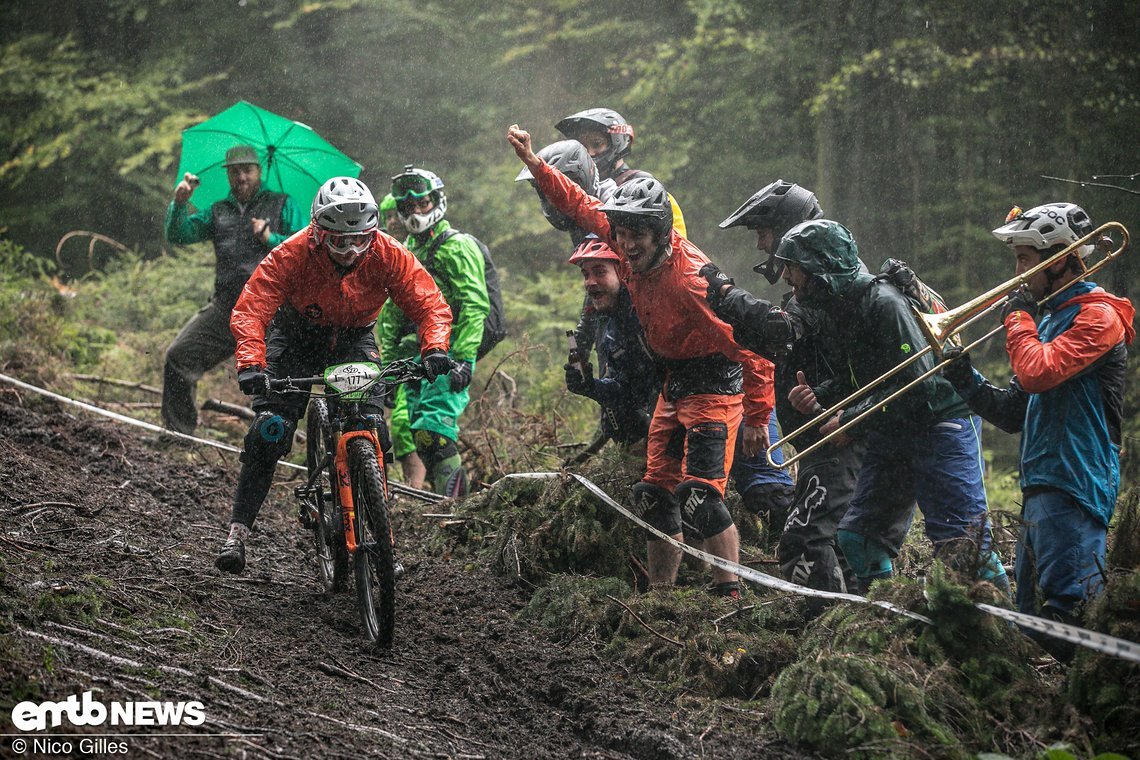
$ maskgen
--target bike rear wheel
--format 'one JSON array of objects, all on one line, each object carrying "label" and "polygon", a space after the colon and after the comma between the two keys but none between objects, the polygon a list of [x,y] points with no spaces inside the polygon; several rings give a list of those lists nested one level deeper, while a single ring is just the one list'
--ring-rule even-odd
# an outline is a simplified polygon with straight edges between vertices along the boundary
[{"label": "bike rear wheel", "polygon": [[[314,483],[314,498],[317,514],[313,524],[313,530],[317,564],[322,584],[328,593],[346,590],[348,574],[348,554],[345,541],[343,520],[335,489],[335,463],[330,459]],[[322,399],[313,399],[308,407],[306,431],[307,439],[306,463],[309,475],[325,461],[332,439],[327,402]]]},{"label": "bike rear wheel", "polygon": [[355,524],[357,549],[354,560],[354,566],[358,604],[366,637],[380,648],[388,648],[392,646],[395,618],[395,584],[394,561],[389,515],[384,482],[374,445],[369,440],[357,438],[348,442],[348,455],[356,515]]}]

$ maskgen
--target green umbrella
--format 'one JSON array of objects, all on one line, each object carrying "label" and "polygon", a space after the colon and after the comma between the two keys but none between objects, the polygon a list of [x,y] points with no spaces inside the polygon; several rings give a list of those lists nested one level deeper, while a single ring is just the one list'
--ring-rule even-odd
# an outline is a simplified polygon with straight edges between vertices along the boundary
[{"label": "green umbrella", "polygon": [[239,102],[204,122],[183,131],[182,148],[177,183],[187,171],[198,176],[201,184],[194,191],[192,202],[199,209],[207,208],[213,203],[226,197],[230,190],[224,161],[227,150],[238,145],[250,145],[256,150],[261,161],[263,186],[270,190],[287,193],[303,208],[309,204],[324,181],[335,176],[358,176],[362,167],[333,146],[305,124],[285,118],[244,101]]}]

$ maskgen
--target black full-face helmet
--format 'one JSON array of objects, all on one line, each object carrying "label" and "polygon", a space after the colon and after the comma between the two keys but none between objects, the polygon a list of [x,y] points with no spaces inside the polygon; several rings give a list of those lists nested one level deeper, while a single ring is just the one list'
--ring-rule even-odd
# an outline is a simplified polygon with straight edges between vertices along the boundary
[{"label": "black full-face helmet", "polygon": [[576,140],[582,132],[590,130],[600,131],[608,135],[610,142],[609,149],[593,158],[602,177],[608,178],[612,175],[619,160],[630,154],[634,136],[634,129],[621,115],[612,109],[599,107],[585,110],[563,118],[555,124],[555,128],[567,138]]},{"label": "black full-face helmet", "polygon": [[667,245],[673,224],[672,207],[667,193],[663,185],[654,177],[639,177],[617,188],[610,200],[601,207],[601,211],[605,213],[611,225],[621,226],[636,230],[647,229],[652,231],[658,244]]},{"label": "black full-face helmet", "polygon": [[[790,228],[800,223],[823,217],[823,212],[814,193],[798,185],[781,179],[764,187],[749,198],[734,212],[719,224],[719,228],[726,229],[737,226],[743,226],[751,230],[766,228],[773,230],[773,239],[776,244]],[[754,270],[764,276],[771,284],[775,284],[782,274],[783,264],[773,256],[774,251],[769,253],[767,260],[755,266]]]}]

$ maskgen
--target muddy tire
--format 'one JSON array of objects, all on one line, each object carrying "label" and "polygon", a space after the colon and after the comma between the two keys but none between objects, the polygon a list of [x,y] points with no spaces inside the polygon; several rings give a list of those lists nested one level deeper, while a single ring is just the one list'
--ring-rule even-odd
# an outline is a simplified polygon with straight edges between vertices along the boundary
[{"label": "muddy tire", "polygon": [[[319,576],[325,590],[331,593],[345,591],[347,584],[349,559],[345,543],[343,520],[335,489],[335,464],[330,460],[314,483],[317,514],[313,526],[313,532]],[[306,463],[309,475],[324,461],[332,441],[327,403],[322,399],[314,399],[308,408],[306,428],[307,442]]]},{"label": "muddy tire", "polygon": [[359,609],[366,639],[380,648],[391,648],[395,619],[395,582],[393,548],[385,485],[375,447],[367,440],[358,438],[348,442],[348,456],[356,515],[356,531],[357,549],[354,560],[354,567]]}]

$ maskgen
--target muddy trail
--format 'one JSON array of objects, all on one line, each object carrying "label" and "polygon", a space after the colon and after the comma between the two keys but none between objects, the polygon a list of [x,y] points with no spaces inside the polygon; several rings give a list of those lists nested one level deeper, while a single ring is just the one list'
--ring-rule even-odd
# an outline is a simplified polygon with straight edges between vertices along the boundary
[{"label": "muddy trail", "polygon": [[[559,643],[516,616],[530,590],[470,560],[451,560],[425,551],[426,505],[404,501],[394,512],[406,574],[399,583],[396,642],[389,652],[374,653],[364,645],[352,592],[328,596],[318,582],[309,535],[299,527],[288,481],[276,483],[250,542],[246,574],[224,577],[211,564],[224,534],[237,472],[236,456],[206,448],[156,450],[136,430],[5,391],[0,396],[0,684],[2,733],[12,733],[12,706],[20,701],[60,701],[91,690],[97,702],[202,702],[205,721],[197,726],[60,727],[44,733],[126,734],[124,757],[561,757],[632,758],[709,757],[802,757],[806,754],[774,738],[767,715],[735,708],[731,701],[667,698],[585,640]],[[0,756],[22,756],[7,735]],[[68,737],[78,755],[79,737]]]}]

